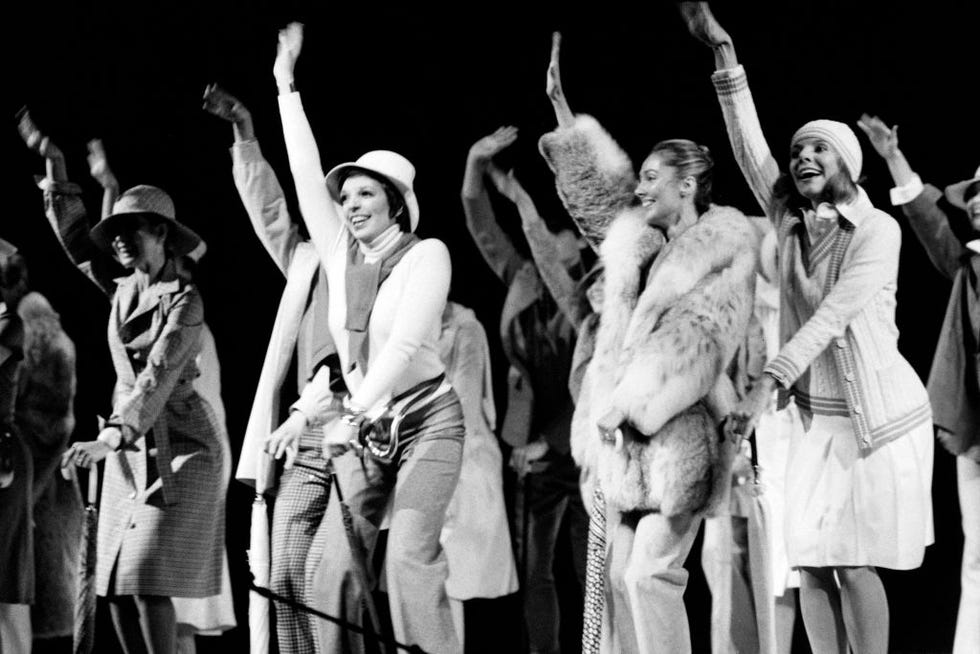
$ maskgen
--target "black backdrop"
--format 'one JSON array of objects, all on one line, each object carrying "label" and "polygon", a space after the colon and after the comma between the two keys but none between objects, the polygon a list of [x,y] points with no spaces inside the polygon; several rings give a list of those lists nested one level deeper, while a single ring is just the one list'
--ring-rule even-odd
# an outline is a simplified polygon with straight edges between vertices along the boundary
[{"label": "black backdrop", "polygon": [[[104,337],[108,303],[64,259],[43,218],[41,195],[31,180],[44,164],[24,148],[14,128],[13,113],[24,103],[67,154],[70,178],[83,184],[89,208],[97,214],[101,195],[85,169],[85,141],[101,136],[121,184],[155,183],[173,194],[179,218],[197,230],[210,245],[199,275],[209,323],[217,338],[231,440],[237,454],[283,280],[254,237],[230,178],[231,127],[199,110],[203,86],[216,80],[250,106],[265,155],[282,175],[292,207],[296,207],[285,160],[272,73],[277,28],[296,18],[307,23],[305,47],[295,74],[327,168],[374,148],[397,149],[416,163],[422,235],[445,239],[454,257],[453,299],[472,306],[489,330],[498,380],[505,369],[495,329],[503,290],[484,265],[466,232],[457,196],[468,146],[502,123],[519,125],[522,137],[502,163],[513,166],[552,224],[566,219],[535,143],[555,122],[543,89],[552,29],[562,29],[564,87],[574,110],[596,114],[637,162],[656,140],[680,136],[710,145],[717,159],[715,200],[759,213],[732,159],[709,78],[713,61],[709,50],[689,38],[671,2],[631,8],[595,3],[592,9],[542,8],[527,2],[444,9],[294,2],[212,0],[194,3],[24,3],[5,12],[8,54],[5,147],[11,205],[0,225],[0,235],[18,245],[29,259],[33,285],[50,298],[79,349],[78,438],[93,438],[96,413],[106,411],[113,377]],[[977,3],[856,3],[829,1],[715,6],[715,13],[737,41],[773,151],[783,152],[796,126],[818,116],[854,122],[864,110],[901,125],[901,146],[923,177],[940,185],[968,177],[980,161],[976,88]],[[892,645],[898,651],[935,651],[950,647],[957,599],[960,537],[953,459],[937,448],[934,495],[937,539],[920,571],[885,574],[892,611]],[[950,286],[930,265],[910,231],[904,225],[898,313],[902,352],[925,377]],[[240,625],[244,625],[249,491],[234,484],[229,493],[228,539]],[[491,651],[509,650],[518,625],[514,602],[486,603],[477,619],[492,626],[473,645]],[[707,648],[707,594],[692,559],[693,582],[688,595],[696,648]],[[866,186],[875,204],[887,209],[888,172],[863,138]],[[233,651],[244,651],[248,633],[241,627],[219,641]],[[514,231],[517,215],[501,204],[500,217]],[[104,622],[99,652],[116,646]]]}]

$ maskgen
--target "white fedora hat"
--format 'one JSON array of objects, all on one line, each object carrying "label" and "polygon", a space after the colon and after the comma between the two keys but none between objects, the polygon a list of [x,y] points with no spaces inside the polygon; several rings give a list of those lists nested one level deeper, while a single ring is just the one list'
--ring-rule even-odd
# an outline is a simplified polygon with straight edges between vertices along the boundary
[{"label": "white fedora hat", "polygon": [[194,231],[176,221],[173,201],[167,193],[158,187],[146,185],[139,185],[128,190],[118,197],[114,203],[112,213],[101,220],[88,233],[97,246],[108,252],[112,251],[111,241],[124,223],[142,215],[152,215],[162,219],[169,225],[167,241],[174,256],[182,256],[194,250],[202,240]]},{"label": "white fedora hat", "polygon": [[970,186],[980,182],[980,167],[978,167],[972,179],[969,179],[947,186],[945,192],[948,201],[953,205],[962,209],[966,209],[966,202],[965,195]]},{"label": "white fedora hat", "polygon": [[402,195],[409,214],[410,231],[414,232],[418,226],[419,216],[419,205],[413,188],[415,169],[409,160],[396,152],[385,150],[376,150],[365,153],[355,161],[341,164],[331,169],[324,179],[332,199],[339,204],[342,180],[348,176],[349,171],[365,171],[381,176],[393,184]]}]

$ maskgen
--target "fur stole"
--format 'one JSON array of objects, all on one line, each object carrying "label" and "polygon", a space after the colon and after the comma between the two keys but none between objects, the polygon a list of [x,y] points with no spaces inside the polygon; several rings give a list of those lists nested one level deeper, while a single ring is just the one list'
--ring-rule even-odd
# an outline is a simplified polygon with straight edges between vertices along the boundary
[{"label": "fur stole", "polygon": [[43,296],[31,291],[20,301],[17,311],[24,328],[23,358],[18,373],[18,397],[15,411],[17,424],[30,444],[35,456],[40,458],[59,457],[74,428],[73,402],[76,385],[74,344],[62,329],[58,315]]},{"label": "fur stole", "polygon": [[[757,244],[751,223],[736,209],[714,206],[686,231],[667,244],[661,233],[645,224],[639,211],[627,210],[612,222],[600,249],[606,272],[602,313],[593,356],[586,373],[573,424],[572,450],[588,481],[601,484],[609,505],[619,510],[658,510],[666,515],[702,511],[728,487],[719,451],[716,423],[732,406],[736,395],[725,371],[744,338],[753,307]],[[622,411],[628,421],[622,448],[602,443],[595,424],[610,410]]]}]

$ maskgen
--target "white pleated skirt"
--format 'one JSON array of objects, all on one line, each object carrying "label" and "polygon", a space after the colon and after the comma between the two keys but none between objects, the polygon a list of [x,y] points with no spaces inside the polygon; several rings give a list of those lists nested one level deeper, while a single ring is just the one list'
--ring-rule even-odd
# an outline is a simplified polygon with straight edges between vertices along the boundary
[{"label": "white pleated skirt", "polygon": [[914,569],[922,564],[925,547],[934,541],[931,489],[934,448],[932,425],[927,423],[867,454],[861,454],[849,418],[815,415],[808,431],[796,435],[791,445],[785,479],[786,499],[785,532],[788,561],[794,567],[871,566],[900,570]]}]

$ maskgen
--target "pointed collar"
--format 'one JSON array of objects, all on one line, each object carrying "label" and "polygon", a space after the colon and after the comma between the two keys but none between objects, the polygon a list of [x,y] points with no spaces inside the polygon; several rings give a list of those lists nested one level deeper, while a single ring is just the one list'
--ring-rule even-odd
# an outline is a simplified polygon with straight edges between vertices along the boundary
[{"label": "pointed collar", "polygon": [[131,313],[122,319],[127,322],[153,309],[159,304],[161,297],[179,292],[181,287],[181,279],[177,273],[176,266],[173,260],[169,258],[156,281],[150,282],[147,276],[137,271],[119,280],[119,290],[128,292],[139,297],[139,303]]},{"label": "pointed collar", "polygon": [[837,203],[835,206],[840,216],[856,227],[860,224],[874,207],[862,186],[857,186],[857,195],[846,203]]}]

